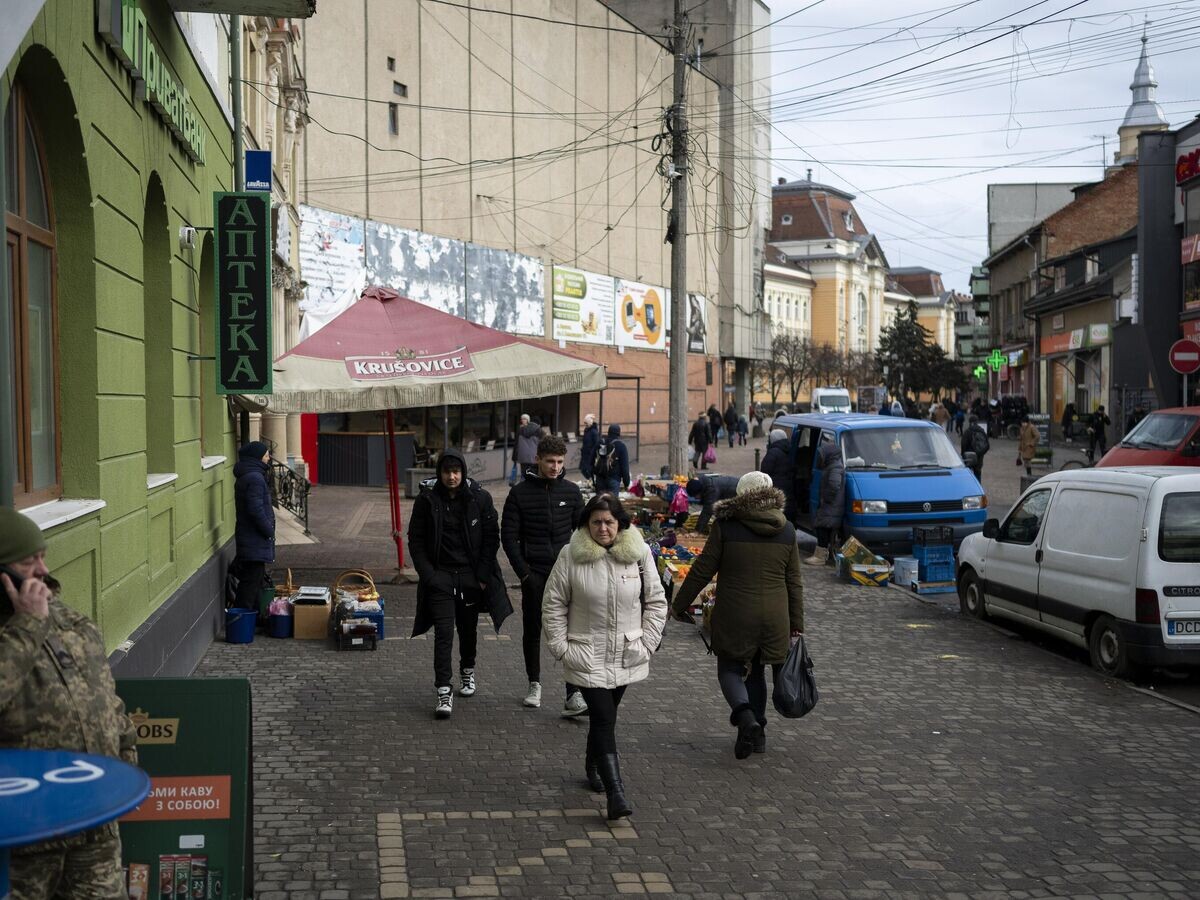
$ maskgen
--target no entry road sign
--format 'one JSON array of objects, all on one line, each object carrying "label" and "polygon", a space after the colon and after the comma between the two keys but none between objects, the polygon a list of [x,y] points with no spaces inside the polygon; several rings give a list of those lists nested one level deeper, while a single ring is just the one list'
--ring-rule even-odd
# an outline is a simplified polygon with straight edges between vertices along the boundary
[{"label": "no entry road sign", "polygon": [[1189,339],[1180,339],[1173,344],[1169,353],[1170,364],[1175,371],[1182,375],[1190,375],[1200,370],[1200,343]]}]

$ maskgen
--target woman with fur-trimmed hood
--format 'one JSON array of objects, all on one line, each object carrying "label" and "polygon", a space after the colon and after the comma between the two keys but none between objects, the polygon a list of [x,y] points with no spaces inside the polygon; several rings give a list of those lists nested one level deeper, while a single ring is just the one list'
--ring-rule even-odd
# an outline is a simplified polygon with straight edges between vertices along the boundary
[{"label": "woman with fur-trimmed hood", "polygon": [[735,758],[746,759],[752,752],[765,753],[766,700],[765,665],[771,664],[775,680],[792,644],[802,636],[804,624],[801,564],[794,527],[784,516],[785,496],[764,472],[749,472],[739,480],[736,497],[718,503],[710,536],[672,603],[672,616],[680,621],[693,621],[687,610],[701,590],[719,573],[712,619],[712,649],[718,660],[718,682],[731,710],[731,724],[736,727]]},{"label": "woman with fur-trimmed hood", "polygon": [[542,603],[543,632],[549,653],[563,664],[567,683],[581,688],[590,720],[585,767],[590,788],[606,791],[609,821],[628,816],[633,812],[625,797],[615,739],[617,709],[628,685],[648,677],[651,656],[660,645],[667,612],[666,600],[649,547],[614,493],[599,493],[582,509],[578,526],[567,546],[562,549],[547,581]]}]

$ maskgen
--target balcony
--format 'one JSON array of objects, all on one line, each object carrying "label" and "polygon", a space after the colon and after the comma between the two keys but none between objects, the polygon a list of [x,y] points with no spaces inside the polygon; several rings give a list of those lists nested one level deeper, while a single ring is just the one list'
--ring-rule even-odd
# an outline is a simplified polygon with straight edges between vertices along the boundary
[{"label": "balcony", "polygon": [[170,7],[177,12],[193,12],[219,14],[257,15],[284,18],[309,18],[315,13],[316,0],[168,0]]}]

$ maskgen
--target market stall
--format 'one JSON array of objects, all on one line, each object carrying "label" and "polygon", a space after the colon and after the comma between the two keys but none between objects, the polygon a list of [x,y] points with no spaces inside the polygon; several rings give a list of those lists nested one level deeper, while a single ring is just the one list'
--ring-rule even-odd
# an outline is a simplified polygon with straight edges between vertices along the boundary
[{"label": "market stall", "polygon": [[602,390],[608,381],[603,367],[551,348],[450,315],[401,296],[395,289],[369,286],[355,304],[274,362],[274,393],[264,398],[270,410],[281,413],[348,412],[385,409],[389,440],[384,442],[385,466],[391,502],[392,535],[396,545],[399,568],[404,568],[399,492],[400,478],[392,410],[421,407],[441,408],[445,417],[450,406],[551,396],[564,393]]}]

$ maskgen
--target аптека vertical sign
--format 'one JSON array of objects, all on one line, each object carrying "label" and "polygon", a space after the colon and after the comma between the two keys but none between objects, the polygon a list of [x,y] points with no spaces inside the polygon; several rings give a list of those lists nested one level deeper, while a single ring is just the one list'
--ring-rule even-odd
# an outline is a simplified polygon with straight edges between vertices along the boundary
[{"label": "\u0430\u043f\u0442\u0435\u043a\u0430 vertical sign", "polygon": [[271,214],[270,195],[264,192],[214,193],[215,284],[215,364],[218,394],[270,394],[272,389],[272,311],[270,233]]}]

